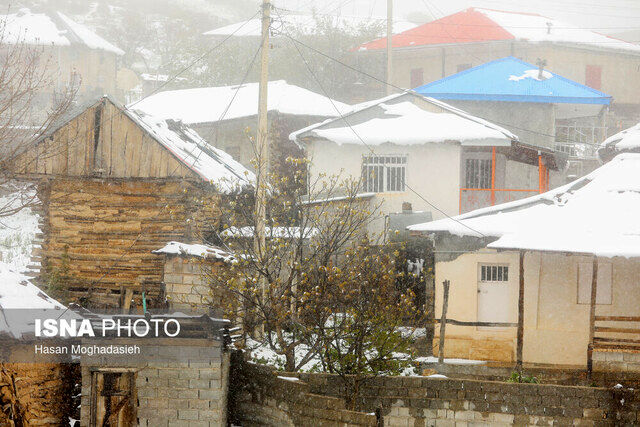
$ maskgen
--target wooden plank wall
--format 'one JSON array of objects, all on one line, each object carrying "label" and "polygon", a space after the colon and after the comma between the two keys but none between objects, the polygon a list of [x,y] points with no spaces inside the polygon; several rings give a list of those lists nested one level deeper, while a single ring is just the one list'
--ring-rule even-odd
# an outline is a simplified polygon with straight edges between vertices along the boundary
[{"label": "wooden plank wall", "polygon": [[200,240],[192,224],[213,226],[219,218],[219,195],[195,182],[182,179],[169,180],[165,179],[146,180],[136,179],[58,178],[41,185],[40,198],[48,208],[43,232],[45,236],[42,249],[43,269],[50,274],[55,271],[59,272],[64,258],[69,261],[65,289],[70,301],[77,301],[91,307],[119,307],[121,287],[133,288],[138,300],[143,287],[154,302],[149,305],[159,306],[162,299],[162,285],[163,257],[150,253],[172,240],[187,241]]},{"label": "wooden plank wall", "polygon": [[105,98],[76,117],[54,133],[51,137],[42,141],[19,156],[17,161],[18,173],[25,174],[42,174],[60,176],[92,176],[125,178],[198,177],[194,173],[180,162],[165,148],[125,114],[115,105]]}]

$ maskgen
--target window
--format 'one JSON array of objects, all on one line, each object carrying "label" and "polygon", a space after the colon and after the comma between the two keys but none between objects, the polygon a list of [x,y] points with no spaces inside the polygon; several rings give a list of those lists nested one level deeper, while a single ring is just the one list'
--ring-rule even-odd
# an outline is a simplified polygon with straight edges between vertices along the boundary
[{"label": "window", "polygon": [[367,192],[393,192],[404,191],[405,183],[406,165],[407,159],[406,155],[388,155],[384,156],[376,155],[363,155],[362,170],[363,190]]},{"label": "window", "polygon": [[418,68],[416,69],[412,69],[410,73],[410,86],[411,88],[415,88],[420,86],[423,85],[424,81],[423,72],[423,68]]},{"label": "window", "polygon": [[463,64],[458,64],[457,67],[457,73],[461,72],[468,69],[472,67],[472,64],[470,63],[465,63]]},{"label": "window", "polygon": [[492,159],[466,159],[465,170],[465,188],[471,188],[486,189],[491,188],[491,183]]},{"label": "window", "polygon": [[508,282],[508,266],[490,265],[481,265],[481,282]]},{"label": "window", "polygon": [[585,85],[597,90],[601,89],[601,82],[602,70],[601,66],[595,65],[587,65],[585,72]]},{"label": "window", "polygon": [[[612,265],[609,263],[598,263],[597,285],[596,294],[596,304],[612,304]],[[591,262],[578,263],[578,295],[577,300],[578,304],[590,304],[591,296],[591,289],[593,265]]]}]

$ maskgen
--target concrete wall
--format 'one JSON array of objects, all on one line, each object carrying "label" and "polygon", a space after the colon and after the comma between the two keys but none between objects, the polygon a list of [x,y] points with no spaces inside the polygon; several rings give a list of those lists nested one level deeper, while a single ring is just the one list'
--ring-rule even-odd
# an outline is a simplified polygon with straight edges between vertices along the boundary
[{"label": "concrete wall", "polygon": [[[158,347],[157,351],[161,351],[163,355],[175,354],[177,360],[173,362],[156,362],[150,360],[141,368],[136,366],[134,361],[122,360],[118,363],[114,362],[106,363],[98,357],[92,358],[83,356],[81,363],[82,370],[81,425],[88,427],[91,415],[91,374],[93,370],[107,369],[111,371],[128,370],[135,372],[135,384],[137,395],[137,406],[136,410],[139,426],[155,427],[162,426],[227,426],[227,394],[229,379],[229,353],[221,353],[220,344],[215,342],[202,349],[210,355],[209,361],[205,362],[199,347],[191,347],[177,342],[171,347]],[[190,360],[190,354],[194,354],[194,359]]]},{"label": "concrete wall", "polygon": [[555,114],[553,104],[502,102],[487,102],[456,100],[447,100],[446,102],[474,115],[506,128],[519,137],[522,142],[549,148],[554,148],[555,138]]},{"label": "concrete wall", "polygon": [[[374,147],[376,154],[407,154],[406,183],[418,193],[450,215],[458,213],[459,198],[461,146],[455,144],[433,144],[399,146],[392,144],[385,144]],[[321,173],[331,176],[338,175],[343,179],[351,178],[358,180],[361,174],[362,155],[371,153],[366,146],[351,144],[339,145],[326,141],[314,141],[307,146],[307,155],[310,160],[309,174],[311,182],[316,181]],[[383,215],[392,212],[402,212],[402,202],[411,202],[414,211],[431,211],[435,219],[443,218],[442,214],[434,209],[427,203],[414,193],[407,189],[403,192],[376,193],[372,202],[374,206],[382,202],[381,210]],[[378,222],[380,232],[383,224]]]},{"label": "concrete wall", "polygon": [[590,48],[585,48],[555,45],[547,43],[535,43],[499,41],[484,43],[469,43],[439,47],[429,47],[395,50],[394,55],[394,79],[393,83],[401,87],[410,87],[411,69],[423,68],[424,83],[428,83],[456,73],[459,66],[470,64],[475,67],[489,61],[509,56],[514,56],[532,64],[539,58],[547,60],[547,69],[553,72],[585,85],[586,65],[597,65],[602,67],[602,86],[600,90],[613,96],[615,103],[637,105],[640,98],[640,79],[637,78],[640,72],[640,56]]},{"label": "concrete wall", "polygon": [[[578,304],[578,263],[591,263],[590,257],[553,254],[527,253],[525,257],[524,335],[523,358],[527,363],[555,364],[585,366],[589,327],[589,304]],[[442,282],[446,279],[451,281],[448,312],[447,317],[456,320],[477,321],[477,307],[478,271],[480,263],[509,265],[509,307],[512,321],[517,321],[518,277],[519,258],[517,252],[496,252],[483,249],[476,252],[462,255],[453,261],[436,263],[436,317],[440,316],[442,309]],[[445,356],[490,360],[513,361],[515,356],[515,328],[501,330],[447,325],[446,331]],[[612,263],[612,304],[597,304],[597,315],[640,316],[640,294],[634,290],[634,278],[640,274],[640,265],[636,260],[616,259],[601,259],[600,263]],[[436,335],[440,334],[436,327]]]}]

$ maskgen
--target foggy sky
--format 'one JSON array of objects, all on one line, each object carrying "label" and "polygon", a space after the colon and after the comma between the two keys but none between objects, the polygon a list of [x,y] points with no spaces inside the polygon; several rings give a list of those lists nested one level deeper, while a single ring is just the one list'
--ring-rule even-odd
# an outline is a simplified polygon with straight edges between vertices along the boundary
[{"label": "foggy sky", "polygon": [[[404,17],[412,12],[427,13],[438,18],[472,6],[514,11],[533,12],[600,32],[609,34],[621,32],[640,31],[640,2],[633,0],[517,0],[394,0],[394,12],[397,17]],[[309,11],[314,8],[321,13],[356,15],[382,17],[386,15],[386,0],[272,0],[278,6],[295,10]]]}]

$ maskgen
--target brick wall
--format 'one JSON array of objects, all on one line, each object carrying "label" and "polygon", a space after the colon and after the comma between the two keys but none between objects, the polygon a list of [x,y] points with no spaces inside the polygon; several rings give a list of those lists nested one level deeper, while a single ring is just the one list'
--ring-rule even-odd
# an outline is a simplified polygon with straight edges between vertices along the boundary
[{"label": "brick wall", "polygon": [[337,397],[319,395],[310,392],[309,385],[294,378],[279,377],[275,370],[267,367],[243,362],[240,352],[233,355],[230,386],[230,419],[232,423],[242,425],[289,426],[377,426],[377,419],[374,414],[345,410],[345,401]]},{"label": "brick wall", "polygon": [[[360,395],[355,408],[366,413],[380,408],[384,424],[389,426],[426,425],[531,425],[604,425],[635,424],[639,423],[640,392],[629,389],[566,386],[541,384],[520,384],[488,381],[443,379],[420,377],[378,377],[370,380],[362,386]],[[324,395],[343,396],[344,382],[338,377],[327,374],[297,374],[308,385],[310,392]]]},{"label": "brick wall", "polygon": [[[158,349],[164,353],[175,352],[183,361],[167,362],[146,361],[143,368],[134,368],[135,376],[135,392],[137,396],[137,406],[136,411],[139,426],[163,426],[227,426],[227,394],[229,379],[229,353],[220,353],[220,348],[206,347],[213,357],[206,363],[201,356],[195,361],[189,360],[190,348],[180,345],[174,347]],[[93,360],[82,358],[82,371],[81,426],[88,426],[91,415],[91,377],[94,370],[106,370],[115,371],[128,369],[126,363],[106,363],[97,358]]]}]

